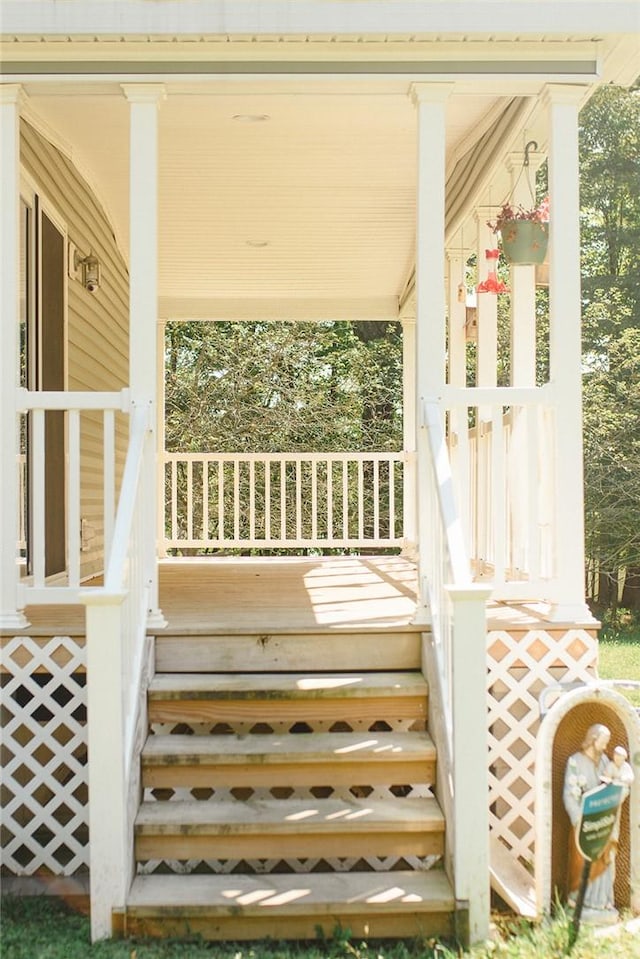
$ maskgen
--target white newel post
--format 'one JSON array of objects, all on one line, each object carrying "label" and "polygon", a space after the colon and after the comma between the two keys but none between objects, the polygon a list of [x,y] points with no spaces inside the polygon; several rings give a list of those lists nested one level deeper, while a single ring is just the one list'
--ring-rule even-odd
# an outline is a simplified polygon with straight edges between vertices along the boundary
[{"label": "white newel post", "polygon": [[583,86],[560,85],[547,87],[550,135],[549,140],[549,191],[551,204],[549,297],[550,301],[550,374],[555,415],[554,502],[555,578],[557,589],[551,615],[554,621],[582,622],[592,618],[585,601],[582,407],[579,197],[578,133],[578,112],[585,93]]},{"label": "white newel post", "polygon": [[446,102],[454,85],[442,83],[417,83],[411,89],[413,100],[417,108],[418,160],[416,250],[416,317],[417,503],[419,558],[418,568],[420,599],[415,622],[428,622],[428,594],[423,544],[428,542],[430,530],[423,489],[424,479],[431,467],[424,406],[426,400],[440,397],[445,386],[446,366],[446,336],[444,267],[445,261],[444,231],[445,193]]},{"label": "white newel post", "polygon": [[112,910],[124,907],[131,879],[130,868],[130,849],[133,839],[127,814],[126,777],[124,749],[123,702],[122,611],[124,594],[87,590],[81,592],[86,611],[87,701],[90,866],[91,934],[92,942],[112,936]]},{"label": "white newel post", "polygon": [[17,551],[19,531],[19,508],[20,498],[18,464],[19,446],[19,427],[17,401],[17,389],[19,385],[19,213],[20,191],[19,124],[21,89],[19,85],[0,86],[0,168],[2,172],[0,202],[0,332],[2,339],[0,354],[0,531],[0,626],[19,629],[28,624],[18,601],[19,569]]},{"label": "white newel post", "polygon": [[469,939],[472,944],[488,938],[490,911],[488,739],[486,695],[486,604],[491,594],[491,588],[471,584],[465,587],[446,587],[453,607],[453,633],[451,649],[453,736],[452,776],[454,784],[453,797],[453,855],[455,866],[455,898],[469,903]]},{"label": "white newel post", "polygon": [[150,426],[155,435],[155,455],[144,457],[142,482],[145,492],[146,515],[144,543],[146,576],[149,586],[149,610],[148,625],[159,629],[167,624],[159,608],[157,549],[158,481],[157,393],[158,387],[157,363],[158,277],[158,107],[166,93],[163,84],[123,84],[123,90],[130,104],[130,336],[129,342],[131,399],[134,406],[148,405]]},{"label": "white newel post", "polygon": [[403,356],[403,438],[404,460],[403,485],[403,555],[416,560],[418,546],[417,541],[416,464],[416,328],[415,317],[402,318]]}]

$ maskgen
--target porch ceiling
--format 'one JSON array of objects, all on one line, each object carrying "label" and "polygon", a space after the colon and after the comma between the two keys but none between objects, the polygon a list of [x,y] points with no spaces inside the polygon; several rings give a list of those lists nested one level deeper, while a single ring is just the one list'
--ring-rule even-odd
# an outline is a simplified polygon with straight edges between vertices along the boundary
[{"label": "porch ceiling", "polygon": [[[160,111],[159,284],[161,314],[171,317],[389,318],[397,315],[398,301],[413,267],[416,169],[416,118],[406,82],[376,80],[368,85],[305,81],[295,87],[254,80],[241,85],[221,81],[214,89],[186,83],[170,85]],[[87,96],[87,87],[27,85],[28,110],[72,156],[106,208],[125,257],[128,249],[128,104],[117,84],[103,83]],[[446,152],[450,163],[486,130],[486,118],[508,98],[467,93],[449,98]]]}]

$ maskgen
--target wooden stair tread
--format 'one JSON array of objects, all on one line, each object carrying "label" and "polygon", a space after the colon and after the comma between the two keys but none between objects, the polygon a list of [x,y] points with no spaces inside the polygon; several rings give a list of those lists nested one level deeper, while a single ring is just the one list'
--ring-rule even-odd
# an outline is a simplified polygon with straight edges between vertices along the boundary
[{"label": "wooden stair tread", "polygon": [[204,914],[241,915],[247,918],[277,911],[278,915],[347,915],[368,910],[373,913],[396,912],[448,912],[454,910],[454,900],[448,880],[440,869],[420,872],[394,871],[390,872],[245,875],[163,875],[137,876],[132,884],[127,903],[127,913],[142,916],[178,916]]},{"label": "wooden stair tread", "polygon": [[222,673],[178,673],[156,674],[148,690],[150,700],[213,699],[270,699],[360,698],[373,695],[381,697],[427,696],[427,684],[420,672],[337,673],[273,673],[237,675]]},{"label": "wooden stair tread", "polygon": [[162,764],[174,766],[208,764],[231,765],[262,764],[267,765],[291,762],[328,763],[380,762],[389,763],[422,760],[435,762],[436,750],[430,736],[424,732],[377,732],[353,733],[342,732],[338,733],[320,733],[241,735],[236,734],[200,736],[184,735],[156,735],[148,737],[142,753],[142,766]]},{"label": "wooden stair tread", "polygon": [[141,805],[135,825],[136,835],[155,836],[170,835],[191,836],[270,833],[279,834],[293,831],[297,833],[392,832],[440,832],[444,830],[444,817],[434,798],[406,798],[390,800],[362,800],[354,798],[349,800],[337,799],[305,800],[295,799],[279,800],[215,801],[196,801],[146,802]]}]

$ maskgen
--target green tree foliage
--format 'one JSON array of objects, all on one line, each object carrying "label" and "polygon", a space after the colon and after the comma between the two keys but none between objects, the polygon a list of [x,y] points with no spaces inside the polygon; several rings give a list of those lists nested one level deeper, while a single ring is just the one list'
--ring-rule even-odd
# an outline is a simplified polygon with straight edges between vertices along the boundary
[{"label": "green tree foliage", "polygon": [[582,243],[585,453],[587,556],[599,573],[593,584],[605,603],[615,605],[620,571],[628,578],[623,604],[640,607],[640,92],[607,86],[594,95],[582,113],[580,138]]},{"label": "green tree foliage", "polygon": [[170,323],[167,334],[166,439],[167,450],[236,452],[355,451],[390,451],[402,448],[402,352],[400,324],[376,324],[380,331],[374,336],[358,329],[358,324],[339,321],[318,323],[256,322]]}]

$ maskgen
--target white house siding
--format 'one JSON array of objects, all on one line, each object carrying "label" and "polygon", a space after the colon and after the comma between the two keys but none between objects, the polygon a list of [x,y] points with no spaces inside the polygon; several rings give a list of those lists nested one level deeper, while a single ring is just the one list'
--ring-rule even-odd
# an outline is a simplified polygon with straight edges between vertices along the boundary
[{"label": "white house siding", "polygon": [[[71,161],[24,120],[21,125],[21,158],[24,171],[66,224],[69,240],[85,255],[91,250],[99,259],[102,271],[101,288],[94,293],[88,293],[76,279],[67,278],[68,304],[67,358],[68,364],[68,390],[73,391],[110,391],[120,389],[128,384],[128,333],[129,287],[127,266],[117,246],[111,225],[97,198]],[[81,575],[86,577],[103,570],[103,527],[102,420],[100,414],[84,413],[81,418],[81,515],[85,523],[85,547],[82,553]],[[124,418],[118,415],[116,423],[116,450],[118,481],[126,453],[127,433]]]}]

